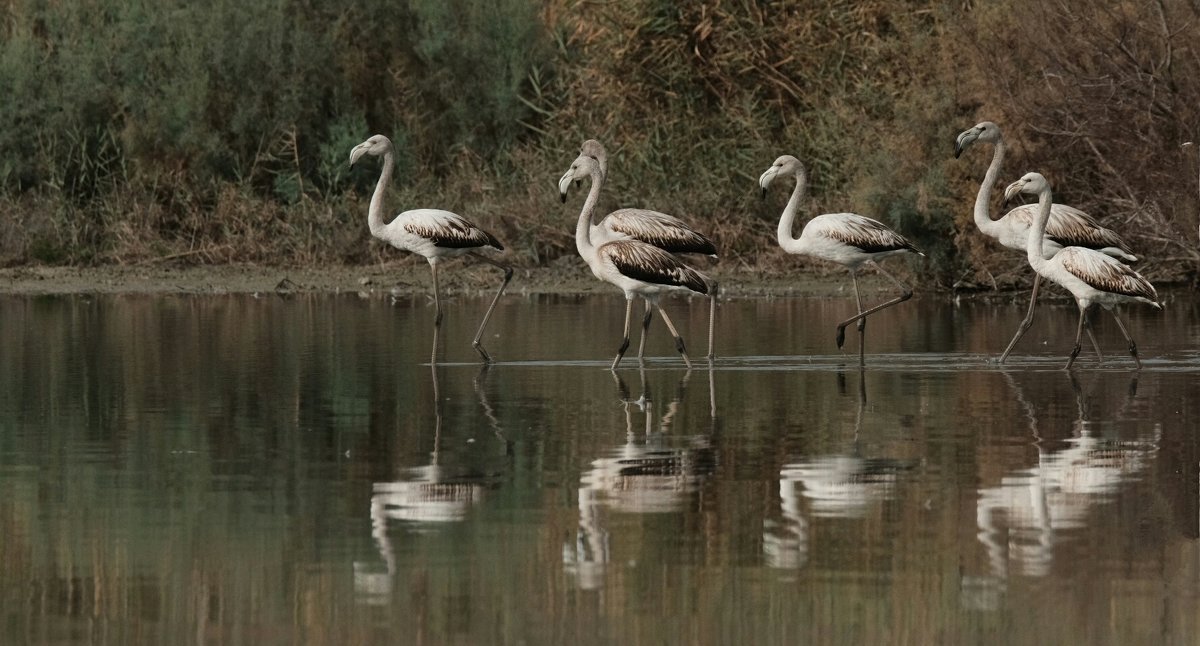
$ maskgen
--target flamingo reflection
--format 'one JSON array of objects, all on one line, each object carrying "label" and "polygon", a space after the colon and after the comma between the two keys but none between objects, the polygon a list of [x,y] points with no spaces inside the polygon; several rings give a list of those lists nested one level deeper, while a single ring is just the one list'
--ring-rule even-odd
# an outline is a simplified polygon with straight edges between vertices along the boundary
[{"label": "flamingo reflection", "polygon": [[[1133,441],[1122,441],[1098,436],[1095,422],[1088,419],[1086,401],[1075,375],[1069,375],[1076,400],[1077,418],[1073,425],[1071,437],[1063,441],[1065,448],[1053,451],[1042,436],[1033,407],[1010,374],[1003,374],[1024,410],[1038,453],[1037,464],[1003,477],[998,485],[980,490],[977,505],[978,538],[985,548],[993,577],[991,586],[1001,591],[1013,564],[1018,574],[1040,578],[1050,573],[1055,547],[1062,539],[1061,532],[1086,526],[1088,517],[1095,507],[1110,501],[1124,483],[1136,477],[1150,465],[1161,436],[1157,424],[1149,437]],[[1136,374],[1131,381],[1124,408],[1136,394]],[[988,606],[987,599],[998,602],[997,593],[976,600]],[[977,587],[985,584],[977,580]]]},{"label": "flamingo reflection", "polygon": [[[867,399],[864,375],[860,370],[853,443],[851,452],[818,456],[786,464],[781,468],[779,478],[780,520],[767,520],[764,529],[764,554],[766,563],[772,567],[788,569],[805,566],[808,559],[810,518],[862,518],[878,504],[893,497],[900,475],[916,467],[914,460],[863,457],[859,439]],[[839,374],[839,384],[844,392],[844,374]]]},{"label": "flamingo reflection", "polygon": [[[440,457],[442,413],[437,363],[431,365],[435,420],[434,443],[428,464],[401,469],[394,480],[373,483],[370,505],[372,535],[387,572],[372,572],[367,564],[355,563],[356,589],[361,593],[382,598],[390,594],[396,567],[395,551],[389,533],[389,522],[401,522],[435,524],[462,521],[484,499],[485,487],[480,474],[442,465]],[[488,369],[486,365],[475,379],[475,390],[490,426],[497,437],[504,440],[498,421],[486,397],[481,381]]]},{"label": "flamingo reflection", "polygon": [[[626,442],[611,451],[609,456],[592,460],[590,469],[582,476],[578,496],[579,521],[575,542],[563,545],[563,560],[566,571],[573,576],[580,589],[597,589],[602,585],[606,567],[610,559],[610,546],[605,511],[633,514],[677,513],[685,510],[703,483],[715,470],[715,459],[709,435],[705,434],[683,437],[682,447],[678,441],[668,442],[668,433],[680,408],[691,372],[686,373],[677,386],[674,398],[667,404],[655,430],[655,403],[647,386],[645,370],[638,370],[643,388],[637,400],[630,398],[629,389],[619,374],[612,373],[625,414]],[[634,429],[633,407],[643,414],[643,425],[640,433]],[[710,410],[715,416],[715,405],[712,401],[712,382],[710,373]]]}]

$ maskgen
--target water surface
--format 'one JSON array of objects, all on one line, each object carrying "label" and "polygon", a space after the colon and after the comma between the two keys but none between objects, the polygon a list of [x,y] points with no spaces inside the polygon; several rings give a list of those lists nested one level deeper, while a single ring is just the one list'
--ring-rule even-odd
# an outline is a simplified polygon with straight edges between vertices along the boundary
[{"label": "water surface", "polygon": [[[461,643],[814,643],[1193,644],[1200,631],[1200,440],[1200,313],[1188,294],[1177,294],[1163,313],[1130,308],[1126,317],[1146,366],[1134,373],[1114,324],[1102,316],[1096,329],[1107,356],[1103,365],[1086,349],[1073,376],[1061,371],[1074,331],[1075,311],[1068,301],[1049,302],[1004,371],[990,363],[1022,317],[1023,303],[953,303],[926,297],[884,312],[869,323],[865,371],[858,368],[855,333],[842,354],[833,345],[833,326],[853,309],[850,299],[736,299],[720,306],[718,363],[686,371],[656,320],[644,370],[629,356],[617,376],[606,369],[622,332],[620,297],[508,297],[498,309],[485,344],[500,363],[481,372],[468,344],[487,297],[448,300],[442,365],[428,365],[432,307],[426,298],[159,296],[0,298],[0,614],[2,643]],[[669,305],[694,354],[704,353],[705,303]]]}]

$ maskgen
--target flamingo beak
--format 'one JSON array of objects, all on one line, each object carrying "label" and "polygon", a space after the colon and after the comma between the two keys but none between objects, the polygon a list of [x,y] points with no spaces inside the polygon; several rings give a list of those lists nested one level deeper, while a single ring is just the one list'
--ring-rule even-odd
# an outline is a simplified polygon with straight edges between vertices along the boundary
[{"label": "flamingo beak", "polygon": [[773,166],[760,175],[759,184],[761,192],[761,197],[765,200],[768,188],[775,176],[775,167]]},{"label": "flamingo beak", "polygon": [[572,181],[574,181],[578,184],[579,180],[574,179],[574,165],[561,178],[558,183],[558,186],[562,203],[565,203],[567,199],[567,194],[570,188]]},{"label": "flamingo beak", "polygon": [[979,135],[979,134],[974,127],[959,134],[956,140],[954,155],[956,159],[959,158],[963,151],[968,147],[975,142]]},{"label": "flamingo beak", "polygon": [[1004,197],[1004,202],[1006,206],[1026,185],[1026,181],[1022,179],[1023,180],[1018,180],[1009,185],[1005,190]]},{"label": "flamingo beak", "polygon": [[349,162],[352,167],[366,152],[366,144],[364,143],[356,146],[351,150]]}]

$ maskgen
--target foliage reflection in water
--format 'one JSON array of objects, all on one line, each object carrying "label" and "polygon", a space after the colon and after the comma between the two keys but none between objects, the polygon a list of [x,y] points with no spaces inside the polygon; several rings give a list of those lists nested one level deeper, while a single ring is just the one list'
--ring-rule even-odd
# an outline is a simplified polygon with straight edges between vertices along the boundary
[{"label": "foliage reflection in water", "polygon": [[[314,642],[319,643],[463,642],[889,643],[899,638],[926,643],[1188,643],[1200,628],[1200,549],[1197,544],[1200,389],[1196,307],[1178,302],[1160,316],[1132,318],[1148,368],[1137,375],[1112,364],[1070,375],[1054,369],[1074,313],[1068,304],[1048,304],[1012,365],[1001,370],[980,360],[1004,344],[1022,305],[953,305],[928,298],[873,322],[866,371],[855,368],[857,348],[835,355],[829,332],[853,305],[850,298],[723,302],[718,331],[726,358],[687,373],[673,357],[613,374],[604,369],[622,322],[617,298],[512,298],[497,308],[492,342],[499,366],[428,365],[428,301],[301,296],[292,298],[208,297],[0,298],[0,487],[0,608],[4,643]],[[449,310],[444,339],[469,339],[487,298],[463,298]],[[688,330],[704,330],[706,305],[671,303]],[[669,339],[652,335],[648,355],[671,357]],[[471,361],[470,347],[449,342],[449,361]],[[1114,344],[1117,332],[1100,327],[1101,343]]]}]

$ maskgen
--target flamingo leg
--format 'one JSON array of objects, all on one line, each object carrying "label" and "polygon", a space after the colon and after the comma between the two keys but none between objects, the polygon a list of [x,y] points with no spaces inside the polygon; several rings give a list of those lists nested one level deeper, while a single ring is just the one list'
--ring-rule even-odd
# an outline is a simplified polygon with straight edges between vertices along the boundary
[{"label": "flamingo leg", "polygon": [[652,318],[652,304],[650,300],[646,298],[645,303],[645,310],[642,322],[642,327],[641,336],[639,344],[638,357],[640,363],[644,362],[644,350],[649,328]]},{"label": "flamingo leg", "polygon": [[709,287],[709,298],[710,302],[708,340],[708,350],[707,359],[711,362],[715,359],[714,342],[714,337],[715,315],[718,286],[714,280]]},{"label": "flamingo leg", "polygon": [[1025,317],[1020,324],[1016,333],[1000,357],[998,363],[1003,364],[1006,360],[1016,344],[1025,333],[1031,325],[1034,318],[1038,293],[1042,279],[1041,275],[1035,273],[1035,282],[1034,280],[1029,306]]},{"label": "flamingo leg", "polygon": [[442,321],[442,313],[440,305],[437,262],[430,262],[435,307],[435,314],[431,363],[436,363],[438,354],[440,326]]},{"label": "flamingo leg", "polygon": [[[858,321],[857,327],[860,337],[860,351],[859,355],[860,361],[860,367],[865,366],[865,329],[866,319],[861,317]],[[857,272],[853,271],[851,273],[854,288],[856,303],[856,309],[860,314],[863,310],[862,304],[857,276]]]},{"label": "flamingo leg", "polygon": [[628,297],[625,317],[624,334],[623,341],[610,367],[610,371],[615,371],[628,347],[630,342],[630,323],[633,301],[632,297]]},{"label": "flamingo leg", "polygon": [[485,328],[499,300],[513,276],[513,268],[498,262],[481,254],[472,251],[469,255],[503,270],[504,278],[492,301],[487,309],[472,343],[473,348],[480,354],[484,363],[491,363],[492,359],[482,345],[481,340]]},{"label": "flamingo leg", "polygon": [[664,309],[658,304],[659,313],[675,340],[676,348],[681,355],[688,369],[692,369],[692,365],[686,351],[684,341],[677,331]]},{"label": "flamingo leg", "polygon": [[1092,317],[1089,315],[1085,320],[1084,325],[1084,329],[1098,357],[1098,362],[1101,366],[1104,361],[1104,357],[1101,351],[1098,343],[1093,333],[1092,327]]},{"label": "flamingo leg", "polygon": [[1075,360],[1078,356],[1081,350],[1081,345],[1082,335],[1085,325],[1085,320],[1090,312],[1091,306],[1080,307],[1080,316],[1077,328],[1077,333],[1075,339],[1075,343],[1064,370],[1070,370]]},{"label": "flamingo leg", "polygon": [[861,319],[865,319],[869,315],[907,300],[911,298],[913,294],[911,288],[901,282],[876,263],[873,263],[879,271],[901,289],[902,293],[898,297],[871,308],[865,311],[860,312],[855,316],[848,319],[838,324],[837,329],[836,341],[839,349],[843,346],[845,337],[845,327],[852,323]]},{"label": "flamingo leg", "polygon": [[[1134,360],[1138,370],[1142,368],[1139,357],[1136,344],[1127,330],[1123,322],[1114,309],[1110,311],[1120,330],[1128,342],[1130,355]],[[1136,388],[1136,382],[1134,382],[1133,388]]]}]

